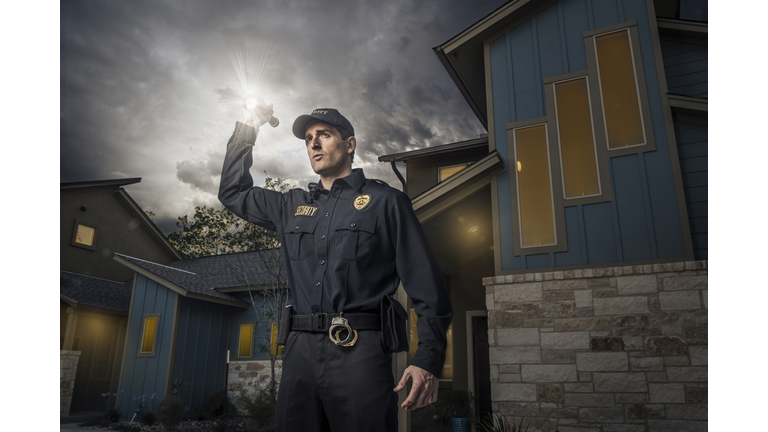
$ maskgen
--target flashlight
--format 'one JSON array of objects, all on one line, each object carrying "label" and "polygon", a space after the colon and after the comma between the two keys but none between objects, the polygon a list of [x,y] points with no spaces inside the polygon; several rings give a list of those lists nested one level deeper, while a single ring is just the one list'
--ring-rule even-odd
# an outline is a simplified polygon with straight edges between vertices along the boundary
[{"label": "flashlight", "polygon": [[[244,106],[247,110],[251,111],[255,111],[264,116],[269,113],[269,108],[263,100],[257,96],[248,96],[244,101]],[[271,116],[268,121],[268,122],[273,128],[279,126],[279,121],[275,116]]]}]

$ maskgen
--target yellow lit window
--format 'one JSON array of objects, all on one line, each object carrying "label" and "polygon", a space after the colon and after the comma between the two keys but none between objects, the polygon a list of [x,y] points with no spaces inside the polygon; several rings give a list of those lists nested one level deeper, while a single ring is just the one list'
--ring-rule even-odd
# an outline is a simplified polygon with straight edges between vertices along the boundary
[{"label": "yellow lit window", "polygon": [[78,224],[77,229],[75,241],[77,243],[89,246],[93,246],[93,242],[95,234],[95,229],[86,225]]},{"label": "yellow lit window", "polygon": [[551,186],[551,178],[547,139],[546,126],[542,124],[514,130],[514,142],[520,223],[521,241],[522,247],[542,246],[555,244],[554,207]]},{"label": "yellow lit window", "polygon": [[240,324],[240,329],[238,347],[238,357],[251,357],[252,353],[253,329],[253,324]]},{"label": "yellow lit window", "polygon": [[271,356],[277,355],[280,356],[283,354],[283,346],[277,346],[278,327],[277,323],[273,323],[271,330],[270,353]]},{"label": "yellow lit window", "polygon": [[625,30],[594,37],[600,87],[602,98],[606,132],[609,150],[644,144],[646,140],[638,93],[636,76],[630,39],[629,31]]},{"label": "yellow lit window", "polygon": [[155,343],[158,317],[144,317],[144,328],[142,333],[142,337],[140,353],[146,354],[153,353],[155,349]]},{"label": "yellow lit window", "polygon": [[[453,379],[453,354],[452,331],[452,322],[446,333],[447,342],[445,362],[439,378],[449,380]],[[418,347],[417,318],[414,308],[410,308],[410,344],[409,348],[410,360],[412,361]]]},{"label": "yellow lit window", "polygon": [[457,165],[438,168],[439,178],[439,182],[443,181],[466,168],[469,164],[460,164],[462,165]]},{"label": "yellow lit window", "polygon": [[555,84],[555,96],[556,114],[563,173],[564,194],[565,198],[575,198],[600,194],[600,190],[589,98],[587,78],[580,78],[575,80],[562,82]]}]

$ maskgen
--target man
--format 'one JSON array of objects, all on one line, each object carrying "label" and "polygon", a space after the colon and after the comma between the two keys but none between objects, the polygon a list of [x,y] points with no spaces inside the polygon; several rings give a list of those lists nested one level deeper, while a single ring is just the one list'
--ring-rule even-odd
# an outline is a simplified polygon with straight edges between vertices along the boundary
[{"label": "man", "polygon": [[[277,413],[278,431],[397,431],[397,394],[412,380],[412,389],[401,407],[409,411],[437,401],[438,377],[445,359],[446,334],[452,315],[448,290],[442,273],[434,258],[407,196],[381,182],[364,178],[362,170],[351,167],[356,145],[353,126],[337,110],[323,108],[297,118],[293,125],[294,136],[304,140],[313,171],[320,175],[320,181],[312,191],[297,189],[282,193],[254,187],[249,171],[252,164],[252,150],[259,129],[272,115],[272,105],[265,114],[243,109],[243,116],[228,143],[219,192],[219,200],[239,217],[268,229],[277,231],[281,241],[294,308],[293,325],[284,347],[283,370],[278,394]],[[391,368],[391,353],[383,346],[378,309],[383,296],[394,295],[401,280],[413,303],[418,317],[419,349],[395,388]],[[352,332],[332,335],[334,318],[347,318]]]}]

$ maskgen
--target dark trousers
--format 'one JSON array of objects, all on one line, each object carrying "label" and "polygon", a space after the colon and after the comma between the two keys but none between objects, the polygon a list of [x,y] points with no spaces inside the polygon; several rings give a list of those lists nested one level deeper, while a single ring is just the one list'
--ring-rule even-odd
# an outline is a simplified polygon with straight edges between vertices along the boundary
[{"label": "dark trousers", "polygon": [[277,400],[277,432],[327,432],[397,432],[397,395],[393,390],[396,384],[392,372],[392,358],[382,347],[379,331],[359,331],[359,339],[353,347],[340,347],[330,341],[327,333],[293,332],[288,337],[283,353],[282,374]]}]

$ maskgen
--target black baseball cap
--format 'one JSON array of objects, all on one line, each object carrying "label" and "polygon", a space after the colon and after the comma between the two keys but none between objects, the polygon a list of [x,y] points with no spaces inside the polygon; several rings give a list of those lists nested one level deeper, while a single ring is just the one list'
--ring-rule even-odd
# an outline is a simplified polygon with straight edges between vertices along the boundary
[{"label": "black baseball cap", "polygon": [[301,115],[294,121],[292,129],[295,136],[304,141],[307,125],[313,121],[321,121],[336,126],[340,127],[346,130],[353,136],[355,135],[354,130],[351,124],[338,110],[331,108],[318,108],[308,115]]}]

